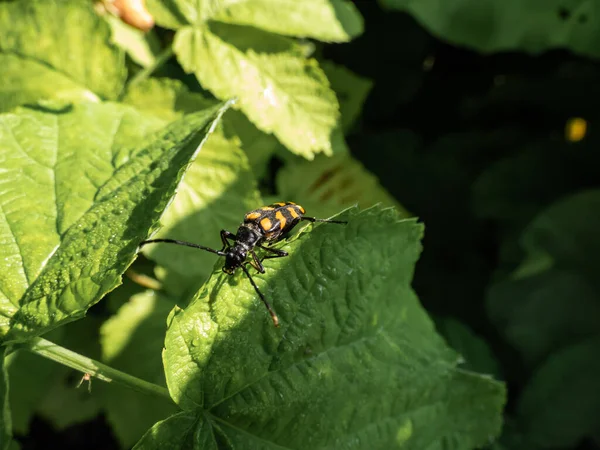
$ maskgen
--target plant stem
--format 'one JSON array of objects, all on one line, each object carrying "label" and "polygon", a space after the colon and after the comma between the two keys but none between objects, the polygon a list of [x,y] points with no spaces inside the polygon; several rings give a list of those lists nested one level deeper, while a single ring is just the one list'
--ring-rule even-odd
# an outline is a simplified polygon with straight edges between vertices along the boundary
[{"label": "plant stem", "polygon": [[42,338],[35,338],[17,347],[29,351],[74,369],[90,375],[98,379],[109,383],[116,382],[140,392],[162,397],[172,401],[167,389],[163,387],[143,380],[110,367],[106,365],[60,346]]},{"label": "plant stem", "polygon": [[154,63],[136,73],[131,79],[128,86],[132,86],[144,80],[150,76],[154,71],[160,67],[169,59],[173,56],[174,52],[172,46],[170,46],[162,51],[155,59]]}]

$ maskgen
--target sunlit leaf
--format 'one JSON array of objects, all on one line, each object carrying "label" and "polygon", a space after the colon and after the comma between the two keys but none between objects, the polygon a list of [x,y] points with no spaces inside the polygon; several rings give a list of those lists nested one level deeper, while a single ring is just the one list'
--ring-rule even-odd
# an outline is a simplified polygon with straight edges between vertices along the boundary
[{"label": "sunlit leaf", "polygon": [[[188,411],[156,425],[145,435],[138,448],[159,448],[169,436],[180,435],[176,442],[216,449],[222,441],[238,448],[345,448],[352,443],[368,449],[424,448],[445,444],[447,448],[468,449],[484,444],[499,431],[504,392],[502,385],[489,378],[456,369],[457,357],[437,334],[410,287],[414,263],[419,255],[422,227],[413,220],[401,220],[393,209],[371,208],[360,213],[353,209],[342,215],[348,225],[332,224],[308,225],[302,232],[277,246],[291,253],[288,257],[265,261],[266,273],[253,278],[279,315],[281,327],[277,329],[246,278],[240,273],[230,279],[219,268],[184,311],[177,307],[171,314],[164,356],[168,387],[173,398]],[[184,423],[190,431],[183,436]]]},{"label": "sunlit leaf", "polygon": [[339,114],[337,101],[325,75],[315,60],[308,60],[301,54],[301,50],[293,41],[246,27],[214,23],[209,27],[187,27],[178,31],[174,44],[175,53],[186,72],[193,72],[203,86],[222,99],[237,97],[239,107],[258,128],[267,133],[272,133],[287,147],[294,152],[310,159],[315,153],[324,152],[328,154],[332,152],[330,138],[338,119]]},{"label": "sunlit leaf", "polygon": [[120,94],[127,74],[124,63],[124,53],[110,43],[110,28],[95,13],[90,2],[59,0],[35,0],[24,2],[0,2],[0,79],[4,80],[0,88],[0,111],[43,98],[56,98],[72,100],[79,100],[103,98],[114,99]]},{"label": "sunlit leaf", "polygon": [[187,116],[160,133],[144,138],[157,124],[126,107],[110,104],[81,105],[67,111],[51,112],[28,109],[0,116],[0,158],[4,172],[0,200],[0,239],[4,244],[0,249],[0,258],[6,263],[0,275],[0,335],[6,340],[20,340],[50,330],[59,324],[81,318],[87,309],[120,283],[121,275],[134,259],[139,244],[147,235],[174,193],[183,168],[195,154],[220,110],[215,108]]},{"label": "sunlit leaf", "polygon": [[242,1],[225,1],[221,3],[210,19],[241,25],[246,25],[289,36],[305,37],[327,42],[345,42],[362,33],[363,29],[362,17],[352,2],[345,0],[317,0],[289,1],[283,2],[279,0],[246,0]]},{"label": "sunlit leaf", "polygon": [[112,40],[116,45],[124,50],[130,57],[134,61],[142,67],[147,67],[155,63],[157,55],[160,50],[160,42],[156,35],[152,32],[144,32],[127,24],[120,19],[110,14],[106,14],[105,19],[111,27],[112,33]]}]

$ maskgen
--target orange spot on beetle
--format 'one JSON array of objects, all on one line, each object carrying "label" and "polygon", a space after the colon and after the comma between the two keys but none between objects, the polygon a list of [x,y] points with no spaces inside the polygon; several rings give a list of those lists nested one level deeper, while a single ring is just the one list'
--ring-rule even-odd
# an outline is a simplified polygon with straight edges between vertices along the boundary
[{"label": "orange spot on beetle", "polygon": [[268,218],[264,218],[260,221],[260,225],[263,230],[266,231],[270,230],[272,226],[272,223],[270,219]]},{"label": "orange spot on beetle", "polygon": [[255,220],[261,217],[261,213],[259,212],[251,212],[246,215],[245,219],[250,221]]},{"label": "orange spot on beetle", "polygon": [[279,220],[280,224],[280,229],[284,229],[284,228],[286,224],[286,220],[282,213],[279,211],[277,211],[275,215],[276,219]]},{"label": "orange spot on beetle", "polygon": [[291,216],[295,219],[299,217],[298,213],[296,212],[295,208],[291,207],[287,208],[287,209]]}]

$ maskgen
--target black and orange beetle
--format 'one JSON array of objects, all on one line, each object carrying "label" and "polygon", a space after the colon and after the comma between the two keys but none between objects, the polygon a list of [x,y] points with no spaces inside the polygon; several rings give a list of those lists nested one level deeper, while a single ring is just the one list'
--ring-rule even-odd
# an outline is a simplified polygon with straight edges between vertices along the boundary
[{"label": "black and orange beetle", "polygon": [[[234,274],[237,268],[241,268],[244,272],[269,312],[275,326],[279,327],[279,318],[258,288],[245,265],[249,264],[261,273],[266,272],[261,262],[265,259],[289,256],[287,252],[263,245],[263,243],[272,244],[280,240],[286,235],[301,221],[344,224],[348,222],[309,217],[305,217],[305,208],[293,202],[278,202],[252,211],[246,214],[235,235],[227,230],[221,230],[222,250],[217,250],[193,243],[172,239],[154,239],[143,241],[139,247],[151,243],[169,243],[197,248],[225,257],[224,272],[230,275]],[[255,246],[271,253],[259,259],[255,252]],[[249,254],[250,259],[246,260]]]}]

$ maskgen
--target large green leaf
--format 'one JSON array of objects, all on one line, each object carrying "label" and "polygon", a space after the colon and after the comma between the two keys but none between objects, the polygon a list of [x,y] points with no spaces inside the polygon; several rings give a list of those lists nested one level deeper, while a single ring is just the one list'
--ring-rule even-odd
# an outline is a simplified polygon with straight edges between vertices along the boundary
[{"label": "large green leaf", "polygon": [[13,107],[43,99],[52,99],[60,101],[67,101],[98,100],[97,96],[87,88],[62,73],[37,62],[15,54],[0,53],[0,76],[4,82],[0,86],[0,111],[10,111]]},{"label": "large green leaf", "polygon": [[337,100],[325,76],[315,60],[309,60],[304,57],[300,47],[291,40],[248,27],[212,23],[201,27],[185,27],[177,31],[173,49],[186,72],[193,72],[203,86],[220,99],[238,97],[238,106],[258,128],[265,132],[274,134],[290,150],[310,159],[317,152],[332,153],[331,136],[339,116]]},{"label": "large green leaf", "polygon": [[342,215],[348,225],[329,224],[311,225],[276,247],[289,251],[290,256],[265,262],[267,273],[253,277],[280,317],[281,328],[276,328],[247,279],[241,273],[229,278],[219,268],[184,311],[176,307],[171,316],[165,344],[164,360],[168,386],[174,400],[188,412],[156,425],[140,442],[137,448],[161,448],[171,436],[180,436],[176,448],[216,448],[222,445],[257,449],[352,448],[387,449],[407,446],[414,449],[438,447],[468,449],[485,443],[500,431],[504,386],[488,378],[456,369],[457,355],[444,345],[410,287],[415,262],[419,256],[422,227],[413,220],[401,220],[393,209],[374,208],[360,212],[354,209]]},{"label": "large green leaf", "polygon": [[[139,242],[145,238],[171,197],[182,174],[182,169],[196,153],[216,118],[223,110],[215,108],[187,116],[159,133],[143,139],[157,125],[129,108],[112,104],[83,104],[67,111],[51,112],[26,109],[0,116],[0,155],[4,171],[0,202],[0,235],[5,243],[0,252],[5,268],[0,275],[0,335],[6,340],[20,340],[49,330],[61,323],[82,317],[87,309],[120,283],[121,275],[134,259]],[[131,142],[140,142],[137,147],[131,147]]]},{"label": "large green leaf", "polygon": [[582,440],[600,428],[600,358],[600,337],[596,336],[566,348],[554,354],[539,368],[525,388],[519,400],[517,410],[521,427],[530,441],[543,448],[574,448]]},{"label": "large green leaf", "polygon": [[293,0],[230,0],[210,1],[178,0],[148,0],[148,6],[158,23],[169,28],[179,28],[187,24],[200,25],[204,22],[215,21],[239,25],[244,25],[287,36],[306,37],[328,42],[345,42],[362,33],[363,29],[362,17],[355,6],[349,0],[304,0],[300,2]]},{"label": "large green leaf", "polygon": [[62,0],[36,0],[28,1],[0,2],[0,79],[4,80],[0,88],[0,111],[28,102],[34,102],[40,98],[87,99],[101,97],[111,99],[116,98],[122,90],[126,76],[123,52],[110,43],[110,31],[108,25],[97,16],[89,2]]},{"label": "large green leaf", "polygon": [[12,431],[11,414],[9,402],[9,394],[8,374],[6,368],[6,355],[7,349],[2,349],[0,352],[0,450],[8,450],[12,440]]},{"label": "large green leaf", "polygon": [[[151,291],[148,291],[133,297],[118,310],[117,314],[104,323],[101,329],[102,360],[111,366],[149,382],[165,386],[165,380],[161,357],[166,329],[166,318],[175,303]],[[100,385],[100,399],[107,413],[107,418],[124,449],[129,448],[138,441],[145,431],[157,421],[166,418],[177,411],[176,406],[162,398],[157,398],[139,393],[113,383],[108,385]]]},{"label": "large green leaf", "polygon": [[459,45],[471,47],[483,52],[514,51],[518,50],[536,54],[555,48],[566,48],[576,53],[594,57],[600,56],[600,52],[596,43],[600,36],[596,6],[594,2],[575,0],[455,0],[451,1],[429,0],[379,0],[382,5],[410,13],[435,35]]},{"label": "large green leaf", "polygon": [[232,1],[220,1],[220,7],[210,19],[241,25],[247,25],[284,35],[300,37],[305,37],[327,42],[346,42],[362,33],[363,29],[362,17],[352,2],[345,0],[304,0],[300,2],[295,0],[282,1],[278,0],[254,0]]}]

